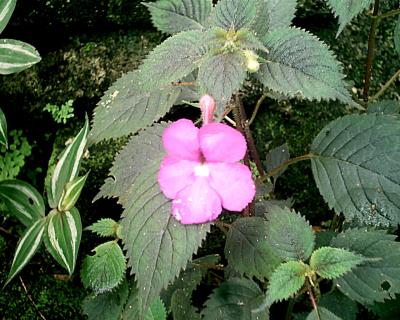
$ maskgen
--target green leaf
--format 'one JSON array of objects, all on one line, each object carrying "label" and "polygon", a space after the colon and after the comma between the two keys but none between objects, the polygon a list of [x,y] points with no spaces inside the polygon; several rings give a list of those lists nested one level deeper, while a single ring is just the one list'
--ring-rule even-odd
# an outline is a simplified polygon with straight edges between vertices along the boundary
[{"label": "green leaf", "polygon": [[87,142],[87,137],[89,126],[88,120],[86,117],[85,125],[75,137],[71,143],[64,149],[58,162],[57,163],[51,176],[50,185],[48,186],[48,200],[51,208],[56,208],[60,202],[60,200],[66,184],[74,180],[78,177],[81,161]]},{"label": "green leaf", "polygon": [[0,109],[0,144],[2,144],[7,148],[8,148],[7,129],[7,125],[6,118],[1,108]]},{"label": "green leaf", "polygon": [[396,52],[400,55],[400,16],[397,20],[396,25],[394,31],[394,40],[395,48]]},{"label": "green leaf", "polygon": [[270,244],[266,240],[267,234],[267,227],[265,222],[262,218],[256,217],[249,217],[245,218],[240,218],[234,222],[228,232],[225,247],[225,255],[229,263],[229,265],[241,274],[245,274],[250,277],[255,276],[259,279],[262,280],[269,277],[274,269],[280,264],[281,260],[272,249]]},{"label": "green leaf", "polygon": [[53,211],[49,214],[46,232],[44,238],[47,250],[60,265],[67,270],[71,276],[74,271],[81,238],[82,230],[81,219],[78,211],[75,207],[69,211],[63,212]]},{"label": "green leaf", "polygon": [[95,294],[103,293],[107,291],[110,291],[120,284],[124,277],[126,266],[124,254],[116,241],[110,241],[97,246],[94,250],[96,255],[92,256],[87,256],[84,261],[81,270],[81,279],[85,287],[93,290]]},{"label": "green leaf", "polygon": [[167,318],[167,314],[164,306],[163,303],[160,298],[157,298],[152,304],[145,314],[144,320],[166,320]]},{"label": "green leaf", "polygon": [[301,215],[287,208],[282,208],[278,206],[271,206],[269,211],[265,215],[268,221],[266,231],[266,239],[276,253],[285,261],[294,260],[306,260],[312,253],[314,246],[314,234],[310,225]]},{"label": "green leaf", "polygon": [[382,100],[384,101],[375,102],[368,105],[367,113],[376,113],[390,115],[398,115],[400,112],[400,102],[395,100]]},{"label": "green leaf", "polygon": [[322,247],[313,252],[310,261],[310,267],[320,276],[327,279],[334,279],[339,277],[343,275],[349,271],[367,260],[369,260],[360,255],[355,254],[352,252],[345,249],[336,248],[328,247]]},{"label": "green leaf", "polygon": [[85,229],[93,232],[102,237],[110,237],[115,236],[119,227],[119,225],[117,222],[110,218],[104,218],[99,220],[90,226],[86,228]]},{"label": "green leaf", "polygon": [[0,33],[2,33],[2,32],[8,23],[12,15],[16,5],[16,0],[3,0],[0,4]]},{"label": "green leaf", "polygon": [[269,50],[269,54],[265,57],[267,61],[261,65],[260,70],[257,74],[260,80],[267,88],[286,95],[290,97],[296,97],[319,101],[322,99],[326,100],[331,99],[354,105],[350,95],[343,80],[344,76],[340,65],[326,45],[315,36],[303,30],[295,28],[279,28],[267,34],[263,39],[263,43]]},{"label": "green leaf", "polygon": [[30,67],[35,64],[39,62],[41,59],[40,55],[34,47],[24,42],[18,40],[8,39],[0,39],[0,74],[6,75],[9,74],[19,72]]},{"label": "green leaf", "polygon": [[154,26],[161,31],[166,33],[173,34],[189,30],[203,30],[208,24],[208,19],[211,13],[212,7],[212,0],[160,0],[152,3],[143,3],[149,10],[151,14],[151,18]]},{"label": "green leaf", "polygon": [[[288,160],[289,160],[290,156],[289,149],[288,145],[286,143],[282,145],[269,151],[266,157],[266,163],[267,171],[270,172]],[[286,166],[280,171],[278,172],[273,176],[275,180],[286,170]]]},{"label": "green leaf", "polygon": [[4,180],[0,182],[0,198],[4,203],[12,214],[23,224],[28,227],[45,216],[45,205],[42,197],[34,187],[24,181],[18,180]]},{"label": "green leaf", "polygon": [[64,187],[64,189],[60,200],[59,209],[61,211],[67,211],[74,207],[77,201],[86,182],[89,173],[88,173],[84,176],[75,178],[75,179],[67,183]]},{"label": "green leaf", "polygon": [[339,28],[337,33],[337,37],[341,33],[346,25],[356,16],[369,7],[373,0],[326,0],[328,4],[331,8],[335,15],[335,16],[339,17]]},{"label": "green leaf", "polygon": [[311,150],[314,155],[311,160],[313,175],[320,192],[329,206],[337,212],[343,212],[347,219],[371,225],[397,225],[400,221],[399,211],[400,207],[400,162],[398,161],[400,153],[400,136],[398,132],[400,122],[399,117],[375,114],[351,115],[340,118],[327,125],[318,135],[313,142]]},{"label": "green leaf", "polygon": [[232,29],[237,30],[242,28],[246,28],[251,27],[256,17],[258,5],[259,5],[258,0],[220,0],[215,7],[214,13],[212,18],[214,26],[220,27],[226,30]]},{"label": "green leaf", "polygon": [[327,309],[323,307],[318,307],[318,316],[315,310],[311,311],[309,315],[307,316],[306,320],[344,320],[333,313]]},{"label": "green leaf", "polygon": [[395,241],[396,236],[387,234],[383,230],[353,229],[340,234],[332,241],[331,245],[337,247],[346,249],[371,259],[351,271],[340,278],[336,280],[337,288],[351,299],[363,304],[371,304],[375,301],[382,302],[386,299],[394,298],[396,294],[400,293],[400,243]]},{"label": "green leaf", "polygon": [[224,320],[228,319],[233,320],[245,320],[268,319],[269,315],[268,309],[258,312],[252,311],[259,301],[264,298],[263,293],[255,282],[244,278],[232,278],[220,285],[212,294],[208,299],[206,303],[206,308],[203,310],[202,315],[204,320]]},{"label": "green leaf", "polygon": [[172,316],[174,320],[201,320],[201,315],[197,312],[196,308],[191,305],[190,295],[188,295],[184,289],[178,289],[173,293],[171,301],[171,308]]},{"label": "green leaf", "polygon": [[22,269],[30,260],[36,252],[39,247],[41,243],[43,234],[45,227],[45,219],[40,219],[35,222],[29,227],[26,230],[23,236],[20,240],[17,246],[10,271],[6,282],[3,287],[4,288]]},{"label": "green leaf", "polygon": [[346,296],[339,291],[335,290],[328,293],[322,295],[318,302],[318,306],[325,308],[333,313],[338,317],[343,320],[356,320],[358,309],[357,303],[355,301],[351,300]]},{"label": "green leaf", "polygon": [[399,314],[400,314],[400,296],[398,295],[397,294],[395,298],[391,300],[387,300],[386,299],[384,303],[376,303],[372,305],[368,305],[367,308],[374,313],[377,317],[377,319],[384,320],[390,320],[397,319]]}]

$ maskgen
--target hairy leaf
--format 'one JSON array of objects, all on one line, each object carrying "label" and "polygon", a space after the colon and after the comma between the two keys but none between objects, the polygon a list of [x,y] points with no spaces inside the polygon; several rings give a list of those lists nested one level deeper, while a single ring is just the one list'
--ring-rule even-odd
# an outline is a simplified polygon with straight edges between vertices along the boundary
[{"label": "hairy leaf", "polygon": [[167,314],[164,306],[162,301],[159,298],[155,300],[147,311],[145,315],[144,320],[166,320],[167,318]]},{"label": "hairy leaf", "polygon": [[267,61],[261,65],[258,75],[261,82],[268,88],[291,97],[296,97],[320,101],[321,99],[328,100],[328,99],[337,100],[354,105],[354,104],[343,80],[344,76],[341,67],[328,47],[316,37],[305,31],[300,29],[286,27],[278,29],[267,34],[263,39],[264,44],[269,50],[269,54],[265,57]]},{"label": "hairy leaf", "polygon": [[4,203],[12,214],[23,224],[28,227],[45,216],[45,205],[42,197],[34,187],[24,181],[18,180],[4,180],[0,182],[0,198]]},{"label": "hairy leaf", "polygon": [[400,243],[395,241],[396,236],[390,235],[381,230],[353,229],[340,234],[332,241],[331,245],[337,247],[347,249],[364,256],[375,260],[368,261],[357,267],[337,280],[337,288],[351,299],[363,304],[371,304],[375,301],[382,302],[386,299],[394,298],[396,294],[400,293],[400,266],[398,262],[400,258]]},{"label": "hairy leaf", "polygon": [[269,310],[267,309],[257,312],[252,311],[259,301],[265,297],[256,283],[248,279],[242,278],[232,278],[220,285],[212,294],[208,299],[206,303],[206,308],[203,310],[202,315],[204,320],[223,320],[227,319],[236,320],[244,320],[269,319]]},{"label": "hairy leaf", "polygon": [[344,320],[333,313],[327,309],[323,307],[318,307],[318,315],[315,310],[311,311],[309,315],[307,316],[306,320]]},{"label": "hairy leaf", "polygon": [[265,215],[268,221],[267,224],[266,235],[268,243],[272,246],[273,250],[285,261],[294,260],[306,260],[312,253],[314,246],[314,235],[310,224],[299,214],[287,208],[283,208],[276,206],[271,206],[269,211]]},{"label": "hairy leaf", "polygon": [[173,293],[171,301],[171,308],[172,316],[174,320],[201,320],[201,316],[197,311],[191,304],[190,294],[189,296],[184,289],[178,289]]},{"label": "hairy leaf", "polygon": [[211,13],[212,5],[212,0],[160,0],[158,1],[144,4],[149,10],[151,14],[151,18],[154,26],[161,31],[166,33],[173,34],[183,31],[192,30],[203,30],[208,24],[208,19]]},{"label": "hairy leaf", "polygon": [[326,294],[323,294],[319,300],[318,305],[329,310],[342,320],[356,320],[358,309],[357,303],[355,301],[351,300],[346,296],[337,290],[332,291]]},{"label": "hairy leaf", "polygon": [[225,247],[225,255],[229,263],[229,265],[241,274],[245,274],[251,277],[254,276],[262,280],[269,277],[274,269],[278,266],[281,261],[266,240],[267,233],[267,227],[265,222],[262,218],[256,217],[240,218],[234,222],[228,232]]},{"label": "hairy leaf", "polygon": [[0,109],[0,144],[3,144],[7,149],[8,147],[7,128],[7,125],[6,118],[1,108]]},{"label": "hairy leaf", "polygon": [[398,115],[400,112],[400,102],[395,100],[382,100],[384,101],[380,101],[369,104],[368,107],[367,112],[370,113],[376,113],[390,115]]},{"label": "hairy leaf", "polygon": [[394,31],[394,40],[395,48],[396,52],[400,55],[400,16],[397,20],[396,25]]},{"label": "hairy leaf", "polygon": [[258,0],[220,0],[217,4],[214,11],[213,20],[213,25],[227,30],[231,29],[238,30],[242,28],[246,28],[251,27],[256,17],[258,5],[259,5]]},{"label": "hairy leaf", "polygon": [[315,156],[311,159],[313,175],[320,192],[329,206],[339,212],[343,212],[347,219],[352,219],[364,224],[375,225],[397,225],[400,221],[399,211],[400,207],[400,164],[398,160],[400,155],[400,137],[398,129],[400,124],[399,117],[375,114],[345,116],[330,123],[317,135],[310,149]]},{"label": "hairy leaf", "polygon": [[90,226],[85,229],[93,232],[102,237],[110,237],[114,236],[117,232],[119,225],[117,222],[110,218],[104,218],[99,220]]},{"label": "hairy leaf", "polygon": [[2,33],[2,32],[8,23],[12,15],[16,5],[16,0],[2,0],[0,4],[0,33]]},{"label": "hairy leaf", "polygon": [[35,64],[39,62],[41,59],[40,55],[34,47],[24,42],[18,40],[6,39],[0,39],[0,74],[4,75],[19,72],[30,67]]}]

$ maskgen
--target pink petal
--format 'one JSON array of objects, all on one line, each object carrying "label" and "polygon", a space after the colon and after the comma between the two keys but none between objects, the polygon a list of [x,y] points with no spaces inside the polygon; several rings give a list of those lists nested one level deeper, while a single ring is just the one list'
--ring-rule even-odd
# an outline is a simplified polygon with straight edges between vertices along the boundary
[{"label": "pink petal", "polygon": [[173,202],[172,213],[175,218],[183,224],[196,224],[203,223],[214,220],[219,216],[222,210],[220,197],[218,195],[208,184],[207,178],[203,177],[197,177],[193,183],[180,191]]},{"label": "pink petal", "polygon": [[188,160],[195,160],[195,161],[200,159],[200,151],[198,139],[198,135],[199,129],[194,126],[193,122],[187,119],[181,119],[169,125],[169,127],[165,129],[162,138],[164,147],[169,155]]},{"label": "pink petal", "polygon": [[247,148],[245,139],[240,132],[233,128],[221,123],[210,123],[200,128],[199,134],[200,148],[206,160],[213,162],[236,162],[243,159]]},{"label": "pink petal", "polygon": [[209,163],[208,165],[210,172],[209,182],[211,187],[218,193],[222,200],[222,206],[226,209],[232,211],[241,211],[253,200],[256,191],[251,172],[248,167],[240,163],[217,163],[213,164]]},{"label": "pink petal", "polygon": [[179,191],[180,191],[187,186],[194,183],[195,178],[194,174],[195,170],[194,168],[200,163],[194,161],[184,160],[179,159],[174,157],[166,156],[163,160],[160,166],[160,170],[158,176],[158,180],[161,190],[167,198],[174,199]]}]

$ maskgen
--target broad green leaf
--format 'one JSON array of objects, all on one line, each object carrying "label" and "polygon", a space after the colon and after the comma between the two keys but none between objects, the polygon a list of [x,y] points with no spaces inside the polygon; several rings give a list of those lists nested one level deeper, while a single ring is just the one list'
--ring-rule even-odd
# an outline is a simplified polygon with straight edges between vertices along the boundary
[{"label": "broad green leaf", "polygon": [[396,294],[400,294],[400,243],[395,241],[396,236],[387,234],[381,230],[353,229],[340,234],[332,241],[331,245],[336,247],[343,248],[372,259],[378,259],[365,262],[340,278],[336,280],[337,288],[351,299],[363,304],[371,304],[375,301],[382,302],[386,299],[394,298]]},{"label": "broad green leaf", "polygon": [[262,64],[257,75],[261,82],[268,88],[291,97],[305,98],[311,100],[338,100],[345,103],[356,105],[354,104],[343,80],[344,76],[340,65],[333,54],[324,43],[315,36],[301,29],[287,27],[275,30],[267,34],[263,39],[263,43],[269,50],[269,54],[265,56],[266,62]]},{"label": "broad green leaf", "polygon": [[41,243],[45,227],[45,219],[41,219],[36,221],[29,227],[28,227],[23,236],[20,240],[17,246],[12,263],[11,269],[8,276],[7,280],[4,286],[6,286],[22,269],[30,260],[33,256],[39,247]]},{"label": "broad green leaf", "polygon": [[126,266],[124,254],[116,241],[109,241],[98,246],[94,249],[95,255],[86,257],[81,268],[81,279],[85,287],[93,290],[95,294],[103,293],[112,290],[119,285],[124,278]]},{"label": "broad green leaf", "polygon": [[89,128],[89,123],[86,117],[85,125],[75,137],[71,143],[63,151],[58,162],[57,163],[51,176],[50,185],[48,186],[48,200],[51,208],[56,208],[59,203],[66,184],[74,180],[78,177],[81,161],[87,142],[87,136]]},{"label": "broad green leaf", "polygon": [[[289,149],[288,145],[286,143],[282,145],[269,151],[266,157],[266,165],[268,172],[270,172],[274,169],[275,169],[288,160],[289,160],[290,156]],[[275,180],[276,179],[286,170],[285,166],[281,171],[278,172],[273,176]]]},{"label": "broad green leaf", "polygon": [[307,316],[306,320],[344,320],[333,313],[327,309],[323,307],[318,307],[318,315],[315,310],[311,311],[309,315]]},{"label": "broad green leaf", "polygon": [[356,320],[358,309],[357,303],[355,301],[351,300],[346,296],[339,291],[335,290],[322,295],[318,302],[318,306],[322,307],[330,311],[338,317],[343,320]]},{"label": "broad green leaf", "polygon": [[231,29],[236,30],[243,28],[247,28],[252,26],[257,15],[257,9],[259,4],[257,0],[220,0],[215,7],[213,16],[212,18],[214,26],[220,27],[227,30]]},{"label": "broad green leaf", "polygon": [[69,211],[63,212],[53,211],[49,214],[48,219],[47,227],[44,238],[47,250],[60,265],[67,270],[70,275],[74,272],[82,231],[81,219],[78,211],[75,207]]},{"label": "broad green leaf", "polygon": [[255,276],[261,280],[269,277],[274,269],[280,264],[281,260],[276,254],[266,239],[267,235],[268,235],[266,223],[262,218],[256,217],[250,217],[246,218],[240,218],[234,222],[228,232],[224,252],[230,266],[241,274],[245,274],[250,277]]},{"label": "broad green leaf", "polygon": [[400,164],[399,160],[400,152],[400,139],[399,130],[400,122],[399,117],[375,114],[351,115],[340,118],[327,125],[314,140],[311,149],[314,156],[311,160],[313,175],[320,192],[329,206],[337,212],[342,212],[347,219],[371,225],[397,225],[400,221]]},{"label": "broad green leaf", "polygon": [[394,40],[395,48],[396,52],[400,55],[400,16],[397,20],[396,25],[394,31]]},{"label": "broad green leaf", "polygon": [[3,144],[7,149],[8,147],[7,128],[7,125],[6,118],[1,108],[0,109],[0,144]]},{"label": "broad green leaf", "polygon": [[368,305],[367,307],[371,312],[377,316],[377,319],[382,320],[390,320],[397,319],[400,313],[400,296],[396,295],[392,300],[385,300],[385,302],[381,303],[376,303],[372,305]]},{"label": "broad green leaf", "polygon": [[362,256],[354,253],[345,249],[336,248],[328,247],[322,247],[313,252],[310,259],[310,268],[314,271],[320,276],[327,279],[334,279],[339,277],[343,275],[362,263],[368,260]]},{"label": "broad green leaf", "polygon": [[160,298],[159,298],[155,300],[147,311],[145,315],[144,320],[166,320],[167,318],[167,314],[163,303]]},{"label": "broad green leaf", "polygon": [[335,15],[335,16],[339,17],[339,28],[337,33],[337,37],[341,33],[346,25],[356,16],[369,7],[373,0],[325,0],[331,8]]},{"label": "broad green leaf", "polygon": [[2,33],[2,32],[8,23],[12,15],[16,5],[16,0],[2,0],[0,4],[0,33]]},{"label": "broad green leaf", "polygon": [[0,198],[4,203],[12,214],[23,224],[28,227],[45,216],[45,205],[42,197],[34,187],[24,181],[18,180],[4,180],[0,182]]},{"label": "broad green leaf", "polygon": [[75,179],[67,183],[64,187],[64,189],[62,195],[60,199],[59,210],[62,211],[67,211],[74,207],[77,201],[86,182],[89,173],[88,173],[84,176],[75,178]]},{"label": "broad green leaf", "polygon": [[376,113],[390,115],[398,115],[400,112],[400,102],[395,100],[382,100],[384,101],[380,101],[372,103],[368,105],[367,113]]},{"label": "broad green leaf", "polygon": [[90,226],[86,228],[85,229],[93,232],[102,237],[110,237],[115,236],[119,227],[119,225],[117,222],[110,218],[104,218],[99,220]]},{"label": "broad green leaf", "polygon": [[310,256],[314,247],[314,234],[310,225],[301,215],[287,208],[282,208],[278,206],[271,206],[269,210],[265,215],[267,219],[266,237],[267,241],[272,247],[275,252],[285,261],[294,260],[307,260]]},{"label": "broad green leaf", "polygon": [[208,19],[211,13],[212,5],[212,0],[159,0],[159,1],[148,3],[143,3],[149,10],[151,14],[151,18],[154,26],[161,31],[166,33],[173,34],[189,30],[203,30],[208,24]]},{"label": "broad green leaf", "polygon": [[167,113],[176,101],[181,91],[180,87],[175,87],[171,85],[159,88],[154,88],[144,93],[139,84],[139,71],[134,71],[124,75],[115,82],[106,92],[101,99],[94,111],[93,124],[89,136],[90,143],[95,143],[105,139],[116,138],[135,133],[139,130],[148,126],[159,119]]},{"label": "broad green leaf", "polygon": [[201,320],[201,317],[194,306],[191,305],[191,296],[187,294],[184,289],[178,289],[173,293],[171,301],[171,308],[172,316],[174,320]]},{"label": "broad green leaf", "polygon": [[206,308],[203,310],[202,315],[204,320],[224,320],[228,319],[233,320],[246,320],[269,319],[269,311],[268,309],[258,312],[254,312],[254,309],[257,305],[264,297],[262,292],[256,283],[251,280],[243,278],[232,278],[221,284],[209,297],[206,303]]},{"label": "broad green leaf", "polygon": [[39,62],[41,59],[40,55],[34,47],[24,42],[18,40],[8,39],[0,39],[0,74],[6,75],[9,74],[19,72],[30,67],[35,64]]}]

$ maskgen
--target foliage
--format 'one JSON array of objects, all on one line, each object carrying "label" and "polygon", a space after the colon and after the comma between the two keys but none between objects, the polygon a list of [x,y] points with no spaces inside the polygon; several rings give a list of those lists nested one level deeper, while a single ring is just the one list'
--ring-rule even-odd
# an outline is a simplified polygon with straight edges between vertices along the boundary
[{"label": "foliage", "polygon": [[69,119],[73,117],[74,117],[74,109],[72,106],[74,101],[71,99],[66,102],[60,106],[53,104],[47,103],[43,110],[47,111],[51,114],[53,118],[56,123],[61,123],[66,124],[68,120]]}]

